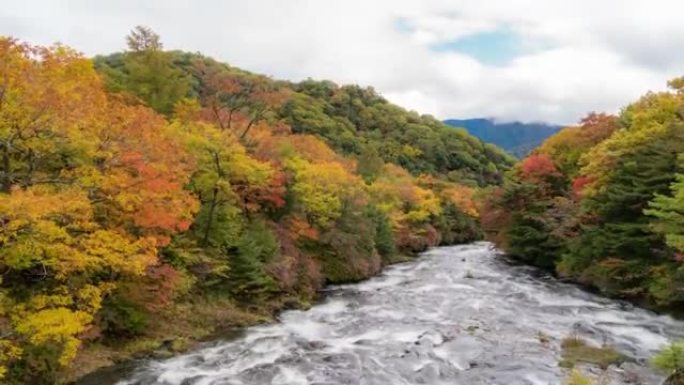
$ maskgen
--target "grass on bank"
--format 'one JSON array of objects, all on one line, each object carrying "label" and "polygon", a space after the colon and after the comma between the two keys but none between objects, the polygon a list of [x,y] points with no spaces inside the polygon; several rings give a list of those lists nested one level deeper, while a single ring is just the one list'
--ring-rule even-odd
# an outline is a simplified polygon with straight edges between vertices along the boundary
[{"label": "grass on bank", "polygon": [[270,304],[265,308],[244,310],[238,307],[228,299],[215,298],[176,304],[152,325],[147,328],[144,335],[118,344],[110,342],[106,344],[97,343],[84,346],[77,356],[74,362],[62,376],[61,383],[72,383],[82,377],[99,369],[131,360],[150,357],[157,358],[166,358],[189,350],[199,342],[210,338],[231,336],[231,332],[248,326],[271,321],[275,308],[282,308],[282,304]]},{"label": "grass on bank", "polygon": [[562,359],[559,363],[560,366],[566,368],[572,368],[578,363],[594,364],[605,370],[609,365],[616,365],[625,361],[626,357],[612,347],[606,346],[599,347],[590,345],[588,342],[576,336],[571,336],[566,338],[561,342],[562,352]]}]

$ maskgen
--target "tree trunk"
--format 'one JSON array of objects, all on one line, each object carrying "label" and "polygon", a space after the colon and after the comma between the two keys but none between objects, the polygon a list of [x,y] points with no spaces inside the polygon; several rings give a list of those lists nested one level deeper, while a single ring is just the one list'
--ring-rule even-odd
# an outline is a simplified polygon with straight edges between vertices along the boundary
[{"label": "tree trunk", "polygon": [[9,193],[11,188],[12,180],[11,168],[10,159],[10,143],[7,139],[2,145],[3,150],[2,155],[2,170],[0,173],[0,191],[5,193]]},{"label": "tree trunk", "polygon": [[214,105],[213,107],[212,105],[212,111],[214,114],[215,118],[218,123],[221,130],[224,130],[225,128],[223,122],[221,118],[219,109]]},{"label": "tree trunk", "polygon": [[243,140],[254,124],[256,124],[262,117],[264,115],[265,109],[264,110],[260,110],[256,111],[252,118],[249,122],[245,130],[244,130],[240,136],[240,140]]},{"label": "tree trunk", "polygon": [[33,173],[35,169],[35,159],[34,154],[32,149],[29,149],[27,157],[28,157],[28,169],[26,175],[24,179],[24,188],[27,188],[31,186],[33,182]]},{"label": "tree trunk", "polygon": [[240,136],[240,140],[243,140],[246,136],[249,131],[255,122],[255,119],[251,119],[246,128],[242,133]]},{"label": "tree trunk", "polygon": [[[218,200],[219,190],[216,183],[212,190],[212,196],[208,216],[207,223],[204,234],[202,244],[203,247],[207,247],[210,233],[213,222],[215,211],[218,204]],[[218,178],[223,178],[224,174],[220,164],[220,160],[218,152],[212,152],[212,157],[214,161],[214,164]]]},{"label": "tree trunk", "polygon": [[211,229],[213,223],[214,213],[217,205],[218,197],[218,187],[215,186],[213,189],[212,199],[210,205],[207,222],[203,238],[202,244],[203,248],[208,246],[209,237]]}]

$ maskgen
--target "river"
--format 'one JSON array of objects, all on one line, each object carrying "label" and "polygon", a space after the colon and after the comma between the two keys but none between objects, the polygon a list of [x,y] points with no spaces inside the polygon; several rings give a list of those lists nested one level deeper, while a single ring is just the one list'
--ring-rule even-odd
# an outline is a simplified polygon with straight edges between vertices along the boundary
[{"label": "river", "polygon": [[[611,366],[603,375],[607,384],[660,384],[663,379],[648,367],[648,358],[667,342],[684,339],[684,322],[589,293],[527,267],[508,264],[487,242],[432,249],[413,261],[389,267],[379,276],[364,282],[328,288],[325,301],[305,311],[285,311],[276,323],[248,328],[239,338],[221,342],[166,360],[140,363],[134,371],[118,381],[118,385],[231,385],[246,384],[311,385],[494,384],[562,384],[569,371],[558,366],[561,354],[560,341],[570,335],[577,335],[596,344],[609,344],[631,358],[619,367]],[[598,368],[585,367],[588,372],[601,373]]]}]

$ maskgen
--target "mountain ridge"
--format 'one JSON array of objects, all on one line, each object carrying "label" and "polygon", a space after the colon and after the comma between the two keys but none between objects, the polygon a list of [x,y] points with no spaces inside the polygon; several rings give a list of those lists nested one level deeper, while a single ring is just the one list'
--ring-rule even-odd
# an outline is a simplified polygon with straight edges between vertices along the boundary
[{"label": "mountain ridge", "polygon": [[559,131],[564,126],[542,122],[532,122],[526,123],[519,121],[503,122],[499,122],[491,118],[472,118],[470,119],[447,119],[443,122],[449,126],[464,128],[472,135],[477,137],[485,142],[494,144],[502,148],[512,154],[518,157],[523,157],[539,145],[546,139]]}]

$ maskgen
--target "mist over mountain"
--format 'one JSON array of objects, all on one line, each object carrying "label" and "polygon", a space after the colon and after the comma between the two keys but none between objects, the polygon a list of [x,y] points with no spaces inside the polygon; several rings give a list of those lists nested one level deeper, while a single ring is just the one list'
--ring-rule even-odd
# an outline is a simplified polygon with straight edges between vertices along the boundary
[{"label": "mist over mountain", "polygon": [[518,157],[522,157],[541,144],[547,138],[559,131],[563,126],[538,122],[534,123],[510,122],[501,123],[492,119],[482,118],[476,118],[472,119],[450,119],[443,121],[450,126],[465,128],[470,134],[475,136],[486,142],[495,144],[512,154]]}]

